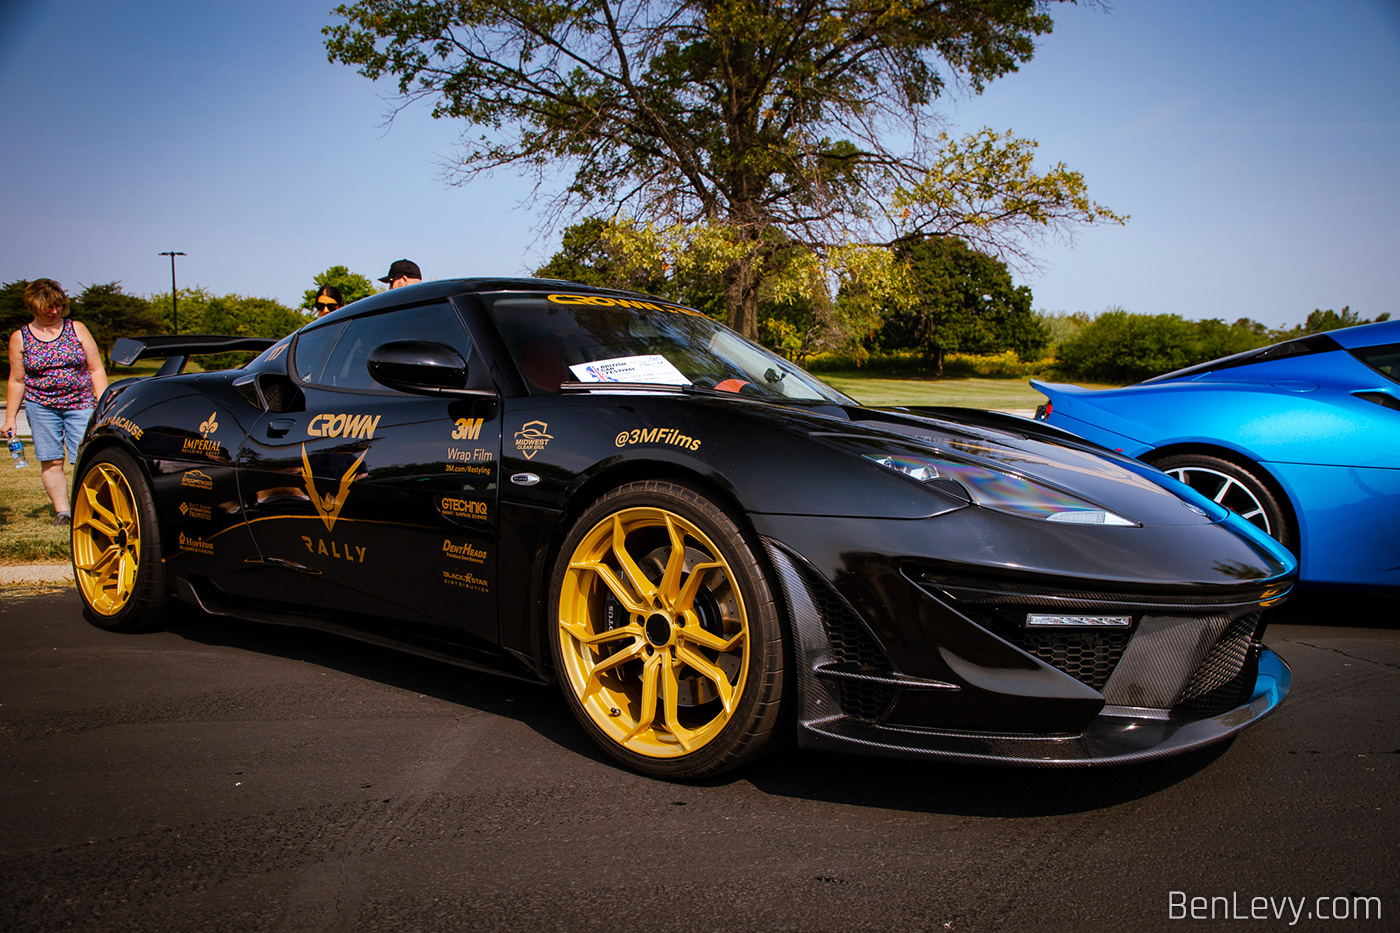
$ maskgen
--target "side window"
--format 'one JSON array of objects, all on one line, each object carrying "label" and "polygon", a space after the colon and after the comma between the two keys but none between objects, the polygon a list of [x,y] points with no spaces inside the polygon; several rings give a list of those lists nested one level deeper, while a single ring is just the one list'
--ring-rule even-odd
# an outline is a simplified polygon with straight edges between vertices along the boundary
[{"label": "side window", "polygon": [[312,329],[297,336],[293,356],[293,370],[297,378],[304,382],[310,381],[319,370],[325,355],[345,326],[343,322],[334,325]]},{"label": "side window", "polygon": [[466,360],[471,360],[471,344],[460,318],[447,302],[395,310],[347,321],[345,333],[335,344],[325,365],[314,381],[320,385],[342,389],[384,390],[369,374],[367,364],[370,353],[383,343],[398,340],[430,340],[451,346]]}]

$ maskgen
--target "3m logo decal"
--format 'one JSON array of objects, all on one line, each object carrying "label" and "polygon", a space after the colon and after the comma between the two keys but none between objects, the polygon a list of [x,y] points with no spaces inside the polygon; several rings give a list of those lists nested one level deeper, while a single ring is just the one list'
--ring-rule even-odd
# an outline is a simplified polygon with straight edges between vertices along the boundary
[{"label": "3m logo decal", "polygon": [[531,421],[525,423],[520,431],[516,432],[514,436],[516,448],[526,459],[530,459],[547,445],[552,436],[547,433],[548,426],[546,422],[538,421]]},{"label": "3m logo decal", "polygon": [[456,426],[451,436],[454,439],[462,439],[479,440],[484,419],[480,418],[473,419],[461,418],[455,421]]},{"label": "3m logo decal", "polygon": [[314,437],[341,437],[361,439],[372,438],[381,416],[377,415],[330,414],[322,413],[313,417],[308,424],[307,434]]},{"label": "3m logo decal", "polygon": [[302,468],[305,487],[325,527],[331,532],[345,503],[350,485],[355,481],[357,471],[368,451],[364,451],[346,471],[340,480],[338,491],[333,495],[322,496],[317,491],[304,444],[302,444]]}]

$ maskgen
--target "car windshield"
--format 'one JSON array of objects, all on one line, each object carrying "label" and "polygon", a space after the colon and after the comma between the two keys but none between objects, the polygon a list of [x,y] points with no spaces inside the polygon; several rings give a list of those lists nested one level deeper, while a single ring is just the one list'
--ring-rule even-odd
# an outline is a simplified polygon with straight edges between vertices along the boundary
[{"label": "car windshield", "polygon": [[782,358],[746,340],[701,313],[649,299],[558,293],[486,296],[491,312],[522,374],[534,391],[557,392],[564,383],[637,383],[689,387],[792,402],[849,405],[852,401]]}]

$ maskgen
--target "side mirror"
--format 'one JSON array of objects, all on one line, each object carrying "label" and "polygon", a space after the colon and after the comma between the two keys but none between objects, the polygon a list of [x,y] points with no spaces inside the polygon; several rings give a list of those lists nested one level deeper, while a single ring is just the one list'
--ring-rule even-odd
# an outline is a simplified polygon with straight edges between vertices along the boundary
[{"label": "side mirror", "polygon": [[466,394],[467,363],[456,350],[444,344],[429,341],[405,340],[382,344],[371,352],[367,361],[368,372],[376,382],[393,389],[415,393],[438,394]]}]

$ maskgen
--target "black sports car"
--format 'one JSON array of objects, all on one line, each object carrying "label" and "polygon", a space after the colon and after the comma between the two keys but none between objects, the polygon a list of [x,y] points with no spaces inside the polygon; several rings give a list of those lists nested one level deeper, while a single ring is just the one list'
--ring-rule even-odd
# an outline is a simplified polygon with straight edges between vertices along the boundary
[{"label": "black sports car", "polygon": [[[869,410],[699,313],[656,299],[549,280],[471,279],[424,283],[361,300],[275,343],[215,337],[157,337],[119,343],[115,357],[169,356],[158,376],[114,384],[101,399],[75,470],[73,568],[91,620],[112,630],[157,626],[170,599],[238,618],[315,627],[537,682],[557,680],[582,726],[610,755],[656,777],[691,779],[744,764],[790,733],[805,747],[911,757],[942,757],[1042,765],[1085,765],[1155,758],[1224,739],[1272,710],[1290,689],[1289,668],[1261,643],[1261,610],[1284,598],[1297,569],[1286,549],[1235,515],[1147,466],[1026,418],[947,409]],[[241,370],[182,374],[186,354],[242,348],[266,349]]]}]

